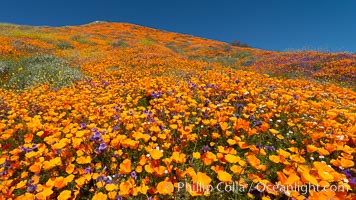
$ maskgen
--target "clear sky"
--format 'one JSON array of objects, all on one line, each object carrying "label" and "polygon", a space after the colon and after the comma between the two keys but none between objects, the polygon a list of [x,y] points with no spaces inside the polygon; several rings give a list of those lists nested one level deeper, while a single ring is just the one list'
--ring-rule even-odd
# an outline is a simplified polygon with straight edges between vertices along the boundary
[{"label": "clear sky", "polygon": [[356,52],[356,0],[230,0],[203,1],[195,0],[139,0],[53,0],[1,0],[0,5],[0,22],[30,25],[47,25],[56,26],[85,24],[97,20],[108,20],[118,22],[126,22],[175,32],[184,33],[206,38],[229,42],[233,40],[239,40],[252,46],[264,49],[280,51],[310,49],[328,51],[341,51]]}]

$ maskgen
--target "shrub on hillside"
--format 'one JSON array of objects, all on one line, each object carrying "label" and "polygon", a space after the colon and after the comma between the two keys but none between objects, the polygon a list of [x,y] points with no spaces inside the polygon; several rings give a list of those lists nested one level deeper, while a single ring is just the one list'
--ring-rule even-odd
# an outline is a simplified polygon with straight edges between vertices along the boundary
[{"label": "shrub on hillside", "polygon": [[72,36],[71,39],[72,40],[77,42],[81,44],[90,44],[91,42],[89,38],[87,37],[82,36],[78,35],[74,35],[76,36]]},{"label": "shrub on hillside", "polygon": [[68,62],[64,60],[51,55],[41,55],[43,56],[38,56],[24,59],[17,62],[8,62],[9,66],[8,74],[8,78],[6,82],[5,81],[3,87],[10,89],[22,89],[30,87],[35,85],[40,84],[48,83],[54,87],[64,87],[69,86],[75,81],[80,79],[84,77],[83,73],[77,69],[70,67]]},{"label": "shrub on hillside", "polygon": [[58,41],[55,45],[58,47],[58,48],[62,50],[69,49],[73,49],[74,47],[72,46],[70,42],[63,40]]},{"label": "shrub on hillside", "polygon": [[4,74],[4,72],[5,74],[8,69],[7,64],[5,62],[1,61],[0,62],[0,75]]},{"label": "shrub on hillside", "polygon": [[238,40],[235,40],[231,42],[230,45],[238,47],[252,47],[247,44],[243,43],[242,42]]},{"label": "shrub on hillside", "polygon": [[119,37],[113,44],[112,46],[115,48],[119,47],[124,48],[126,48],[130,45],[128,45],[123,37]]}]

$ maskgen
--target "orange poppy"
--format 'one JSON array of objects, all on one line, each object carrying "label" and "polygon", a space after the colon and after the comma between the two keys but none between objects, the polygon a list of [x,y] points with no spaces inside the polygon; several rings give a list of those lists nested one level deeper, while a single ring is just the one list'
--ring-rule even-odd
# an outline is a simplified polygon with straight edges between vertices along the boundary
[{"label": "orange poppy", "polygon": [[114,190],[118,190],[118,185],[116,184],[109,184],[105,185],[105,187],[106,191],[109,191],[110,192]]},{"label": "orange poppy", "polygon": [[274,135],[279,133],[279,131],[274,129],[269,129],[269,132],[273,134]]},{"label": "orange poppy", "polygon": [[225,171],[218,171],[217,173],[218,177],[217,177],[220,181],[225,182],[232,182],[232,176],[228,173]]},{"label": "orange poppy", "polygon": [[224,131],[228,129],[229,127],[228,123],[226,122],[220,122],[219,124],[221,129]]},{"label": "orange poppy", "polygon": [[107,199],[107,195],[101,192],[97,193],[92,197],[92,200],[106,200]]},{"label": "orange poppy", "polygon": [[236,163],[240,161],[240,157],[234,155],[228,154],[224,156],[226,157],[225,158],[227,162],[235,164],[233,163]]},{"label": "orange poppy", "polygon": [[41,165],[42,167],[41,163],[36,163],[34,164],[29,167],[29,169],[30,171],[36,174],[39,174],[41,170]]},{"label": "orange poppy", "polygon": [[353,166],[354,166],[354,161],[342,158],[341,157],[340,164],[343,168],[349,168]]},{"label": "orange poppy", "polygon": [[192,177],[193,182],[203,186],[205,188],[210,185],[210,184],[212,180],[209,176],[204,173],[200,172],[197,173],[197,174]]},{"label": "orange poppy", "polygon": [[92,159],[91,160],[91,156],[81,156],[77,158],[76,157],[76,162],[79,164],[87,164],[91,163]]},{"label": "orange poppy", "polygon": [[161,159],[159,158],[163,157],[163,153],[159,150],[155,149],[151,151],[150,154],[153,159],[156,160]]},{"label": "orange poppy", "polygon": [[168,181],[162,181],[158,183],[157,187],[157,191],[159,194],[166,195],[172,194],[174,190],[174,184],[173,186],[172,182]]},{"label": "orange poppy", "polygon": [[203,154],[201,158],[204,164],[206,165],[210,165],[214,162],[217,161],[217,158],[215,154],[211,152],[207,152]]},{"label": "orange poppy", "polygon": [[252,155],[248,155],[246,156],[247,160],[251,165],[251,166],[256,167],[260,165],[260,161],[255,155],[251,154]]},{"label": "orange poppy", "polygon": [[66,169],[66,173],[71,174],[73,173],[75,166],[74,164],[71,164],[67,166]]},{"label": "orange poppy", "polygon": [[238,175],[243,173],[244,171],[242,167],[238,165],[232,165],[234,166],[230,167],[230,169],[234,174]]},{"label": "orange poppy", "polygon": [[132,164],[130,159],[126,159],[120,164],[120,168],[119,173],[122,174],[129,174],[132,170],[131,164]]},{"label": "orange poppy", "polygon": [[271,155],[269,156],[269,160],[270,160],[275,163],[279,163],[280,161],[280,157],[276,155]]},{"label": "orange poppy", "polygon": [[71,198],[71,191],[67,190],[65,190],[61,192],[57,198],[59,200],[67,200]]},{"label": "orange poppy", "polygon": [[119,188],[120,188],[119,192],[119,196],[120,195],[124,197],[128,197],[130,194],[130,192],[132,188],[132,183],[131,185],[130,181],[124,181],[126,182],[121,182]]}]

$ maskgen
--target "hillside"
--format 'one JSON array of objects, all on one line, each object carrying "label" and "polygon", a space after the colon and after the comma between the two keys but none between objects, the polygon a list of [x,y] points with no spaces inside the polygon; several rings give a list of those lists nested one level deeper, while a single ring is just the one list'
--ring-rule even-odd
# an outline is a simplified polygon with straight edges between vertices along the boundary
[{"label": "hillside", "polygon": [[[36,27],[7,24],[0,24],[0,199],[116,199],[123,198],[187,199],[198,196],[209,198],[262,199],[305,199],[348,199],[355,198],[356,170],[354,163],[356,136],[356,55],[349,53],[297,52],[278,52],[232,46],[226,43],[124,23],[96,22],[80,26],[48,27]],[[219,192],[222,183],[229,188],[233,183],[239,190]]]}]

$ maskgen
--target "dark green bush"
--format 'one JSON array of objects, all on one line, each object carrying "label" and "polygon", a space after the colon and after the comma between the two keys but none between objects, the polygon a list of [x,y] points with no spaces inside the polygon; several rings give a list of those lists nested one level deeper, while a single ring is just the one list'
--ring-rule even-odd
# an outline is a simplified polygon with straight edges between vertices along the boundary
[{"label": "dark green bush", "polygon": [[246,47],[250,48],[252,47],[247,44],[243,43],[242,42],[238,40],[235,40],[231,42],[230,45],[238,47]]},{"label": "dark green bush", "polygon": [[54,87],[64,87],[69,86],[75,81],[83,78],[84,76],[82,72],[75,68],[70,67],[69,63],[64,60],[51,55],[44,55],[40,56],[32,57],[24,59],[17,62],[8,62],[9,66],[8,75],[8,79],[3,83],[3,87],[10,89],[24,89],[35,85],[40,84],[48,83]]},{"label": "dark green bush", "polygon": [[126,43],[124,38],[120,37],[119,36],[118,40],[113,43],[113,47],[115,48],[119,47],[123,48],[127,48],[129,45]]}]

